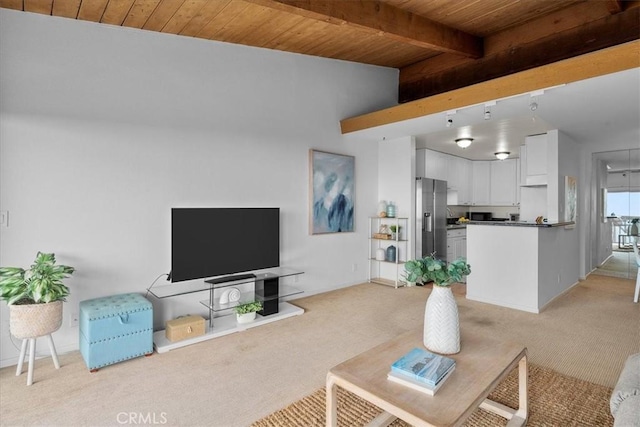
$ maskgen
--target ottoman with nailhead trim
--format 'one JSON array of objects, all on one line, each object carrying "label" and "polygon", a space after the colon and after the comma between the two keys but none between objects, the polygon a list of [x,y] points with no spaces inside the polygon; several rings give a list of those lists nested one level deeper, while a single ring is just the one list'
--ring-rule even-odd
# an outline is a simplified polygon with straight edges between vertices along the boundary
[{"label": "ottoman with nailhead trim", "polygon": [[102,367],[144,355],[151,355],[153,351],[153,306],[142,294],[130,293],[81,301],[80,306],[80,329],[79,333],[80,351],[89,370],[93,372]]}]

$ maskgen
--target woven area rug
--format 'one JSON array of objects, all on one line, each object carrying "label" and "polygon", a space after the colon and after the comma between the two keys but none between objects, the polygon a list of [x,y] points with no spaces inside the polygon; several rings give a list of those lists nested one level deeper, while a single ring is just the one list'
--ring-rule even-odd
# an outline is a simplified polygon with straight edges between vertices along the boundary
[{"label": "woven area rug", "polygon": [[[526,426],[578,426],[582,427],[591,426],[596,427],[613,426],[613,421],[609,409],[609,399],[613,389],[563,375],[549,369],[529,364],[529,418]],[[252,427],[325,426],[325,390],[322,388],[310,395],[252,424]],[[382,411],[379,408],[338,387],[338,426],[364,426]],[[517,368],[490,394],[489,398],[513,408],[517,407],[518,389]],[[508,420],[478,408],[463,426],[488,427],[505,426]],[[395,427],[406,427],[410,425],[400,420],[390,424]]]}]

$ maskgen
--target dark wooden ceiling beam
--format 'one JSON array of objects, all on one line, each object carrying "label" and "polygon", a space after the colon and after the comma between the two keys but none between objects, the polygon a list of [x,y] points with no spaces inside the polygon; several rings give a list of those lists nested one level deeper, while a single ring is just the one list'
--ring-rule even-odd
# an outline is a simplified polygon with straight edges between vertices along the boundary
[{"label": "dark wooden ceiling beam", "polygon": [[472,58],[479,58],[483,56],[483,39],[455,29],[379,1],[346,1],[324,0],[244,0],[253,3],[313,19],[338,25],[348,25],[366,32],[416,46],[442,52],[446,52]]},{"label": "dark wooden ceiling beam", "polygon": [[624,6],[622,1],[620,0],[605,0],[608,9],[611,14],[615,14],[624,11]]},{"label": "dark wooden ceiling beam", "polygon": [[[435,58],[400,70],[399,102],[407,102],[464,87],[569,58],[635,40],[640,39],[640,8],[632,8],[614,15],[607,14],[596,20],[555,33],[547,32],[548,36],[513,45],[503,45],[499,51],[486,54],[482,59],[470,60],[463,58]],[[535,29],[535,25],[527,24],[528,28]]]}]

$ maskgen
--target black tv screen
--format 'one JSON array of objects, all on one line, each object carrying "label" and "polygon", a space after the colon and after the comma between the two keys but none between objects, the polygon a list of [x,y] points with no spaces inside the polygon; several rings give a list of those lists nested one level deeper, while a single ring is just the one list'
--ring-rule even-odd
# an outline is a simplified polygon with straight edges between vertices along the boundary
[{"label": "black tv screen", "polygon": [[231,274],[279,266],[279,208],[172,208],[171,281],[176,282]]}]

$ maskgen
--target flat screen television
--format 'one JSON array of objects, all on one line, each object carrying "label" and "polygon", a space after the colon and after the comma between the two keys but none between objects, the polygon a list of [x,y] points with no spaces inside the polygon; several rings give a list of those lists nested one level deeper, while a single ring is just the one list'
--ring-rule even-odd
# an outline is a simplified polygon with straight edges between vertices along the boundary
[{"label": "flat screen television", "polygon": [[279,266],[280,245],[279,208],[172,208],[171,231],[171,266],[170,281],[175,282],[226,275]]}]

